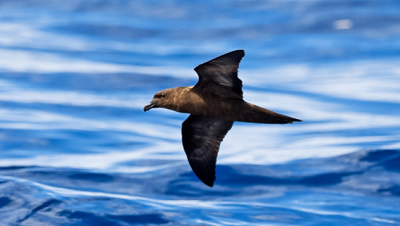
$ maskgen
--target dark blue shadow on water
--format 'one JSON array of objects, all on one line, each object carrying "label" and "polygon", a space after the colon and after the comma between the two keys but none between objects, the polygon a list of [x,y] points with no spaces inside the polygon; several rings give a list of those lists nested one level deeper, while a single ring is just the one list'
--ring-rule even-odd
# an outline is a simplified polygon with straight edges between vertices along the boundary
[{"label": "dark blue shadow on water", "polygon": [[28,214],[23,218],[17,221],[18,223],[22,222],[26,220],[39,211],[41,211],[47,208],[49,208],[49,206],[56,205],[61,203],[61,201],[55,199],[51,199],[47,201],[46,201],[38,206],[32,209],[30,213]]},{"label": "dark blue shadow on water", "polygon": [[397,157],[390,159],[385,162],[381,164],[386,170],[400,172],[400,156],[397,156]]},{"label": "dark blue shadow on water", "polygon": [[34,166],[8,166],[4,167],[0,167],[0,171],[5,170],[16,170],[29,168],[36,167]]},{"label": "dark blue shadow on water", "polygon": [[400,196],[400,185],[396,185],[389,188],[381,189],[378,190],[379,193],[386,194],[394,196]]},{"label": "dark blue shadow on water", "polygon": [[388,158],[395,157],[400,155],[399,151],[393,150],[379,150],[377,151],[372,151],[367,153],[364,157],[360,158],[361,161],[376,162],[384,160]]},{"label": "dark blue shadow on water", "polygon": [[[11,201],[12,200],[7,197],[0,197],[0,209],[3,208],[3,207],[8,205]],[[1,181],[0,183],[2,183]]]},{"label": "dark blue shadow on water", "polygon": [[111,215],[109,214],[101,215],[88,212],[78,211],[73,212],[66,210],[59,213],[60,216],[66,217],[70,219],[79,220],[81,225],[87,225],[112,226],[116,226],[123,225],[117,222],[122,222],[130,224],[165,224],[170,222],[164,219],[161,215],[157,214],[153,214],[131,215]]}]

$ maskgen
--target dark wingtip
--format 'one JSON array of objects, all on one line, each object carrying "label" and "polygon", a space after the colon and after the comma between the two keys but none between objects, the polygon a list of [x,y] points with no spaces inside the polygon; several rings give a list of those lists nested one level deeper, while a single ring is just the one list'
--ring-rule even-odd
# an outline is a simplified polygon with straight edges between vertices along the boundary
[{"label": "dark wingtip", "polygon": [[237,50],[232,51],[229,53],[234,53],[235,52],[240,54],[245,55],[245,51],[243,49],[239,49]]},{"label": "dark wingtip", "polygon": [[239,50],[235,50],[230,52],[223,55],[222,56],[230,55],[234,58],[238,58],[235,60],[239,60],[239,61],[244,57],[245,53],[245,51],[241,49]]},{"label": "dark wingtip", "polygon": [[195,171],[196,176],[206,185],[210,187],[214,187],[213,186],[216,179],[215,174],[215,172],[213,176],[207,175],[209,174],[205,174],[197,173]]},{"label": "dark wingtip", "polygon": [[213,187],[214,183],[216,179],[215,174],[215,163],[213,164],[214,168],[213,173],[211,173],[211,171],[205,169],[199,170],[196,166],[194,169],[191,163],[192,169],[195,174],[200,180],[201,181],[206,185],[210,187]]},{"label": "dark wingtip", "polygon": [[242,49],[238,49],[240,50],[235,50],[224,54],[206,62],[202,64],[201,64],[194,68],[195,71],[197,72],[199,69],[200,68],[211,61],[213,61],[222,58],[226,58],[228,56],[233,60],[240,62],[241,60],[245,55],[245,51]]},{"label": "dark wingtip", "polygon": [[210,187],[213,187],[214,183],[214,181],[210,181],[208,182],[202,181],[203,183]]}]

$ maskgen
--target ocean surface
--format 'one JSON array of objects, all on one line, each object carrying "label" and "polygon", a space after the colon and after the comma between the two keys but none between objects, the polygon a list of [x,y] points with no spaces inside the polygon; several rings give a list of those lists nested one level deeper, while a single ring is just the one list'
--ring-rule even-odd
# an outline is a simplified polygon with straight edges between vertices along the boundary
[{"label": "ocean surface", "polygon": [[[61,226],[194,225],[400,225],[400,0],[314,0],[294,1],[282,0],[260,1],[230,0],[215,1],[151,0],[74,0],[68,1],[34,0],[28,1],[0,0],[0,226]],[[157,91],[173,87],[194,85],[198,79],[193,67],[235,49],[244,49],[246,54],[239,67],[239,77],[243,82],[244,99],[249,102],[300,119],[304,122],[285,125],[252,124],[236,122],[222,143],[217,162],[215,187],[209,188],[196,178],[187,161],[181,142],[181,125],[188,115],[163,109],[153,109],[145,113],[143,109]]]}]

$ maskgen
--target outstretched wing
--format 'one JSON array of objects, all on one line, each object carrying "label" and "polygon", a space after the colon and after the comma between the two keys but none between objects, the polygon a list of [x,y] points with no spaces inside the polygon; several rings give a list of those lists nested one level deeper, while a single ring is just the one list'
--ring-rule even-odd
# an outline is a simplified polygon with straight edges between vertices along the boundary
[{"label": "outstretched wing", "polygon": [[190,115],[182,124],[182,143],[190,165],[193,171],[202,182],[211,187],[213,186],[215,179],[215,174],[216,160],[220,144],[227,133],[231,128],[233,124],[233,121],[218,120],[203,116]]},{"label": "outstretched wing", "polygon": [[242,86],[242,81],[238,77],[238,70],[239,64],[241,60],[245,54],[243,50],[235,50],[211,60],[198,66],[194,69],[197,73],[199,77],[199,82],[195,85],[194,89],[203,92],[207,92],[215,94],[222,97],[228,97],[241,98],[243,97]]}]

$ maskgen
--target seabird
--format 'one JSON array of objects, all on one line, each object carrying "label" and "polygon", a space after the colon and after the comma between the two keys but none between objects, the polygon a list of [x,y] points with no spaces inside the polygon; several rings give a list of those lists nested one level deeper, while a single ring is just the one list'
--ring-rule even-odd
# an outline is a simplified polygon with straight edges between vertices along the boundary
[{"label": "seabird", "polygon": [[156,93],[150,103],[144,107],[144,111],[148,111],[152,108],[164,108],[183,113],[188,113],[191,115],[182,123],[182,143],[190,165],[192,169],[199,179],[208,186],[213,187],[215,179],[216,160],[220,144],[227,133],[231,128],[235,120],[236,121],[256,123],[279,124],[294,123],[292,122],[301,120],[277,113],[267,109],[243,101],[242,83],[237,74],[240,61],[245,55],[244,50],[236,50],[220,56],[198,66],[194,69],[199,76],[199,80],[195,86],[170,88]]}]

